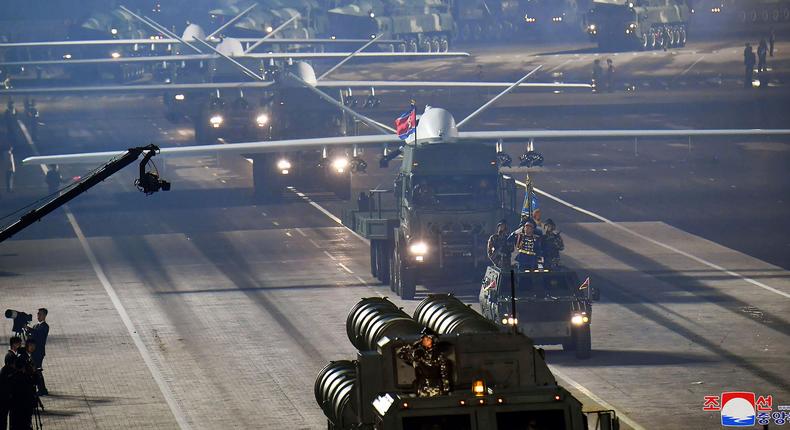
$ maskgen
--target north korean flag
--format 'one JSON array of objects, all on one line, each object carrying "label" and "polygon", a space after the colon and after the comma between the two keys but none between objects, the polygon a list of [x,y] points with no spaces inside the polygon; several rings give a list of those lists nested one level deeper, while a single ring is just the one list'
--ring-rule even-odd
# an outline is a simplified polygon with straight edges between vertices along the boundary
[{"label": "north korean flag", "polygon": [[395,119],[395,125],[396,131],[400,139],[405,141],[416,132],[417,121],[416,118],[416,108],[414,104],[412,104],[410,109]]}]

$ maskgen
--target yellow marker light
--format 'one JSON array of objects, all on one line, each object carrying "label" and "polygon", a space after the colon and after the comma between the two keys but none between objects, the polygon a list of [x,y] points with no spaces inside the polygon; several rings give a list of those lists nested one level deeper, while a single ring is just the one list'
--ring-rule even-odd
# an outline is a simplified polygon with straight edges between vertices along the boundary
[{"label": "yellow marker light", "polygon": [[484,405],[485,403],[485,399],[479,399],[478,401],[480,405]]},{"label": "yellow marker light", "polygon": [[504,403],[504,399],[502,398],[497,398],[497,402],[498,404],[502,404]]},{"label": "yellow marker light", "polygon": [[557,401],[561,400],[561,399],[560,395],[556,395],[555,394],[554,399]]},{"label": "yellow marker light", "polygon": [[409,407],[409,406],[408,402],[403,402],[402,404],[402,408],[404,409],[408,409]]},{"label": "yellow marker light", "polygon": [[464,406],[466,405],[466,401],[464,400],[460,400],[459,403],[460,406]]},{"label": "yellow marker light", "polygon": [[589,322],[589,318],[586,316],[582,316],[582,321],[585,323]]},{"label": "yellow marker light", "polygon": [[473,382],[472,386],[472,390],[475,396],[479,396],[477,397],[484,396],[486,393],[486,389],[485,384],[483,380],[477,380]]}]

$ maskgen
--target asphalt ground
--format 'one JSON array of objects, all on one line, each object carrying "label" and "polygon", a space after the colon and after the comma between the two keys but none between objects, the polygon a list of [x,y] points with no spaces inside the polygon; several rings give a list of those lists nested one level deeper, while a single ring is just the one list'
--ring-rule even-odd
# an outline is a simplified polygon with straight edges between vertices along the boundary
[{"label": "asphalt ground", "polygon": [[[52,395],[46,424],[59,428],[211,428],[222,427],[320,428],[325,422],[312,397],[313,377],[328,360],[352,357],[353,348],[344,336],[345,314],[360,297],[391,294],[369,277],[367,245],[295,194],[279,205],[256,205],[250,197],[251,169],[245,160],[205,157],[160,162],[163,176],[175,183],[171,193],[145,197],[133,190],[131,170],[113,178],[4,245],[0,269],[3,306],[30,310],[43,304],[51,308],[53,325],[46,371]],[[603,300],[595,306],[592,360],[579,361],[550,347],[547,358],[556,371],[581,385],[644,428],[717,428],[718,414],[702,412],[703,396],[738,389],[773,395],[779,405],[789,398],[786,361],[788,328],[786,297],[748,282],[745,278],[788,294],[786,213],[788,146],[786,141],[693,141],[690,152],[686,142],[639,142],[635,155],[633,141],[537,143],[548,164],[533,176],[540,189],[617,222],[605,223],[544,197],[540,201],[548,215],[558,221],[566,242],[565,260],[602,288]],[[45,153],[124,148],[152,141],[176,145],[191,144],[191,130],[164,122],[156,99],[69,98],[42,104],[41,151]],[[598,113],[570,107],[538,114],[540,107],[492,111],[477,120],[474,128],[609,125]],[[671,112],[648,107],[636,114],[613,103],[613,117],[633,127],[683,127],[706,123],[719,116],[693,108]],[[766,127],[782,121],[781,104],[775,115],[744,114],[738,107],[755,93],[739,93],[733,104],[721,106],[724,125]],[[38,167],[20,168],[17,192],[0,200],[3,211],[46,193]],[[371,167],[370,174],[353,179],[357,190],[391,183],[395,162],[388,172]],[[336,214],[343,204],[319,189],[302,190],[314,203]],[[459,296],[471,301],[480,287],[472,283],[452,287]],[[743,245],[753,239],[775,249],[764,258]],[[580,393],[588,410],[603,406]],[[80,175],[85,169],[67,168],[64,176]],[[399,302],[411,311],[417,301]],[[374,114],[386,119],[391,107]],[[86,239],[74,238],[76,225]],[[520,144],[507,149],[517,156]]]}]

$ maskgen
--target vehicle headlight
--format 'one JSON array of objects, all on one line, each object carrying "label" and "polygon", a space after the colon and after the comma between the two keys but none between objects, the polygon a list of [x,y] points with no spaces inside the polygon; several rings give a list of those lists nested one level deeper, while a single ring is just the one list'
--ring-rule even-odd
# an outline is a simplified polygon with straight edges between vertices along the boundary
[{"label": "vehicle headlight", "polygon": [[68,60],[72,58],[72,54],[68,53],[64,54],[62,58],[65,60]]},{"label": "vehicle headlight", "polygon": [[209,122],[212,126],[212,127],[217,128],[223,123],[224,119],[221,115],[212,115],[214,116],[210,117]]},{"label": "vehicle headlight", "polygon": [[589,322],[589,317],[584,313],[580,314],[574,314],[571,319],[571,323],[578,326]]},{"label": "vehicle headlight", "polygon": [[259,127],[263,127],[264,126],[268,123],[269,119],[268,115],[266,114],[259,114],[256,118],[256,123]]},{"label": "vehicle headlight", "polygon": [[334,159],[331,164],[332,169],[336,171],[338,173],[343,173],[347,169],[349,164],[349,160],[345,157],[339,157],[335,159]]},{"label": "vehicle headlight", "polygon": [[280,159],[277,163],[277,168],[281,173],[285,175],[289,174],[290,168],[291,170],[292,165],[289,160],[285,159]]},{"label": "vehicle headlight", "polygon": [[424,256],[428,251],[428,247],[426,243],[424,242],[417,242],[412,244],[411,244],[409,249],[411,254],[415,255],[416,256]]},{"label": "vehicle headlight", "polygon": [[185,95],[183,94],[176,94],[174,97],[175,100],[177,101],[181,101],[185,100]]},{"label": "vehicle headlight", "polygon": [[121,56],[122,55],[118,52],[112,52],[111,54],[111,58],[116,59],[120,58]]}]

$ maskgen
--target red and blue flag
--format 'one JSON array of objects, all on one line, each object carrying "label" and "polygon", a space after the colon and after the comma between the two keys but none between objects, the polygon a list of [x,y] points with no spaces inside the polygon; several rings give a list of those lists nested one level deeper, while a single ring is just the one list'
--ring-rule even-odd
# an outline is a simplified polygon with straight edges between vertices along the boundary
[{"label": "red and blue flag", "polygon": [[395,125],[396,131],[400,139],[405,141],[416,133],[417,120],[416,117],[416,108],[414,103],[412,103],[410,109],[399,116],[395,121]]}]

